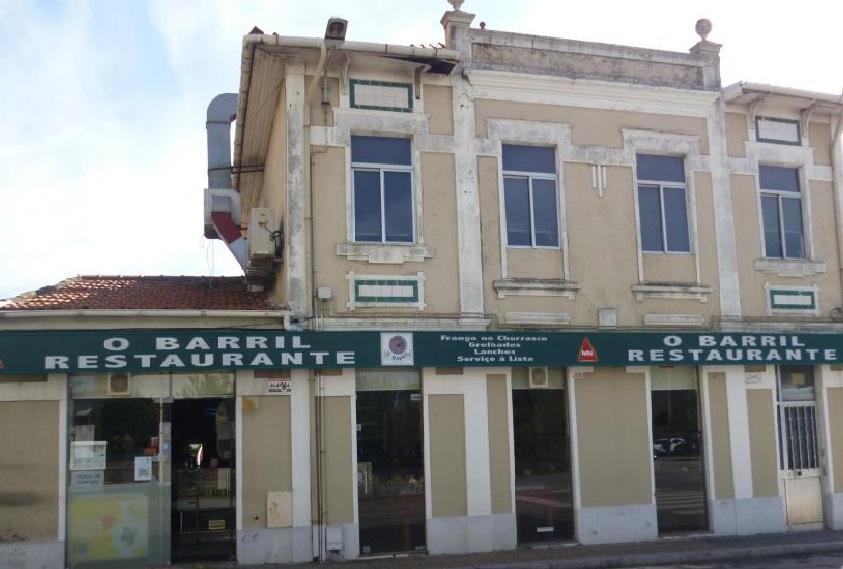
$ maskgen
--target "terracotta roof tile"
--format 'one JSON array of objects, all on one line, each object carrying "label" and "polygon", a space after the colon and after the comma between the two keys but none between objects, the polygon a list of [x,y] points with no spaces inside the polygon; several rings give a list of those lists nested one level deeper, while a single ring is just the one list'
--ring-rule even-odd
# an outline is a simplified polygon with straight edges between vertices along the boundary
[{"label": "terracotta roof tile", "polygon": [[159,276],[78,276],[19,296],[0,303],[0,310],[123,309],[157,310],[161,309],[252,310],[272,310],[276,308],[269,303],[264,293],[248,292],[243,277]]}]

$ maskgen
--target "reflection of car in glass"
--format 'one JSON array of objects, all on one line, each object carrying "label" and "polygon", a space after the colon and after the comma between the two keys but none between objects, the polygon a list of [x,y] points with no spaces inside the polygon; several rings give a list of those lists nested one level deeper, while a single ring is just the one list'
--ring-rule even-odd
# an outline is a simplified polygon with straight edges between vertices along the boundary
[{"label": "reflection of car in glass", "polygon": [[693,454],[698,452],[699,433],[677,433],[672,435],[655,438],[653,442],[653,447],[654,457],[669,455],[674,455]]}]

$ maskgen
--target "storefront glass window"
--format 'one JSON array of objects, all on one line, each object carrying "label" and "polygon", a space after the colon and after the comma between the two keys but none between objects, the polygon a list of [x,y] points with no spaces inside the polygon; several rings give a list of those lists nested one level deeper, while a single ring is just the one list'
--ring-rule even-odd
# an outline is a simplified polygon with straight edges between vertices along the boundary
[{"label": "storefront glass window", "polygon": [[567,540],[573,537],[573,508],[571,474],[569,422],[565,389],[564,370],[560,368],[513,368],[512,374],[515,465],[515,492],[518,541],[524,543]]},{"label": "storefront glass window", "polygon": [[708,529],[704,472],[696,368],[658,367],[652,369],[651,380],[652,426],[657,513],[660,533],[699,531]]},{"label": "storefront glass window", "polygon": [[[169,424],[165,422],[169,405],[161,396],[168,391],[167,376],[136,377],[131,382],[126,374],[71,376],[71,400],[69,414],[67,557],[69,566],[74,568],[163,564],[169,561],[170,545],[169,502]],[[145,391],[146,397],[138,397],[140,391]]]},{"label": "storefront glass window", "polygon": [[363,555],[393,552],[424,550],[426,544],[425,533],[425,497],[423,451],[422,398],[419,370],[380,370],[358,370],[356,383],[358,506],[360,533],[360,548]]},{"label": "storefront glass window", "polygon": [[70,392],[68,438],[67,559],[71,568],[122,567],[169,564],[172,559],[216,558],[229,559],[233,556],[234,504],[234,414],[233,409],[234,377],[232,373],[130,375],[125,373],[78,375],[70,376]]}]

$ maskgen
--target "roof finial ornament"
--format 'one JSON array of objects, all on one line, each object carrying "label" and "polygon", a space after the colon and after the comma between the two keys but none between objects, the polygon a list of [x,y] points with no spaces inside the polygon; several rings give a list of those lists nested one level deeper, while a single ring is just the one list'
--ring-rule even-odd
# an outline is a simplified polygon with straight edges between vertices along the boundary
[{"label": "roof finial ornament", "polygon": [[704,18],[697,21],[695,27],[696,32],[700,37],[702,42],[708,42],[707,38],[710,33],[712,29],[712,22],[708,19]]},{"label": "roof finial ornament", "polygon": [[459,12],[461,11],[461,7],[464,2],[464,0],[447,0],[452,6],[454,10],[454,11]]}]

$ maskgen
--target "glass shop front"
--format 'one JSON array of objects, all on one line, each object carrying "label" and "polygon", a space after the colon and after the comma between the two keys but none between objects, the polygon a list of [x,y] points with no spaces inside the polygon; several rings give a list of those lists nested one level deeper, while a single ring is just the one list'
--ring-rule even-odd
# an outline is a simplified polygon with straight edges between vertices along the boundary
[{"label": "glass shop front", "polygon": [[121,373],[71,376],[68,418],[67,537],[67,565],[72,568],[124,567],[165,564],[180,561],[231,560],[235,558],[235,460],[234,373],[130,375]]}]

